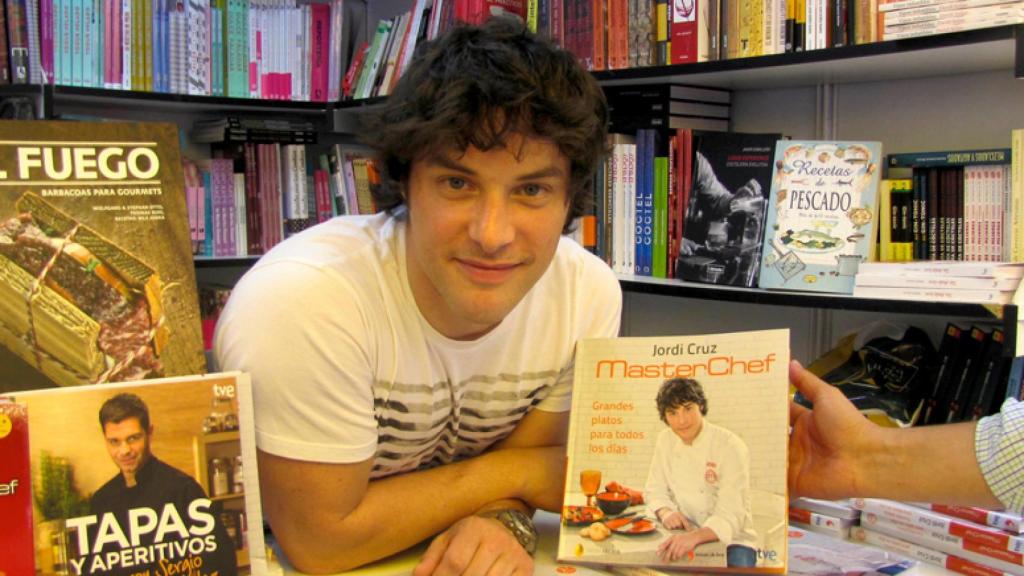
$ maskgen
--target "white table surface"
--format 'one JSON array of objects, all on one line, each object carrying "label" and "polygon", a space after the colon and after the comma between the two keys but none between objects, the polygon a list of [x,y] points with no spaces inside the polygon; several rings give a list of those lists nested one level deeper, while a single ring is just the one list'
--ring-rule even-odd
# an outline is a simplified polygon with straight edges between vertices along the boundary
[{"label": "white table surface", "polygon": [[[535,574],[541,576],[610,576],[610,572],[601,569],[556,562],[560,521],[559,515],[539,510],[534,517],[539,534],[538,547],[535,557]],[[428,543],[423,543],[402,552],[360,568],[343,573],[352,576],[404,576],[410,574],[425,551]],[[290,566],[275,546],[273,559],[270,564],[268,576],[301,576],[302,574]],[[919,561],[916,565],[901,574],[901,576],[943,576],[956,574],[948,570]]]}]

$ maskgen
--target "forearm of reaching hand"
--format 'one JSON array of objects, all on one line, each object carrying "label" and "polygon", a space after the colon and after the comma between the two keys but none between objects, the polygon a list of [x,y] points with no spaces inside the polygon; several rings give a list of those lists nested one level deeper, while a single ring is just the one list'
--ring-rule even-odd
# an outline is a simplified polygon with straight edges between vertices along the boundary
[{"label": "forearm of reaching hand", "polygon": [[948,425],[918,427],[906,429],[886,428],[877,431],[881,441],[861,453],[861,484],[857,489],[858,494],[868,495],[879,494],[891,499],[935,502],[1001,508],[1001,504],[988,487],[975,456],[974,438],[976,422]]},{"label": "forearm of reaching hand", "polygon": [[299,570],[310,573],[327,573],[347,570],[398,552],[442,531],[458,520],[509,498],[529,500],[534,479],[528,471],[560,459],[561,447],[503,449],[451,464],[370,481],[369,474],[372,465],[369,461],[353,464],[329,464],[302,462],[260,453],[259,462],[265,512],[285,555]]}]

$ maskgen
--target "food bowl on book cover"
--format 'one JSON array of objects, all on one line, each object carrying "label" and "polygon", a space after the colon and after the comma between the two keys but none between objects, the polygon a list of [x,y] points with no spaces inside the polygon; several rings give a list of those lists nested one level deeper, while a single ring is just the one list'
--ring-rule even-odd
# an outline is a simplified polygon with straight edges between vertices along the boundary
[{"label": "food bowl on book cover", "polygon": [[630,504],[630,498],[629,494],[622,492],[603,492],[596,495],[597,504],[601,511],[610,516],[622,513]]}]

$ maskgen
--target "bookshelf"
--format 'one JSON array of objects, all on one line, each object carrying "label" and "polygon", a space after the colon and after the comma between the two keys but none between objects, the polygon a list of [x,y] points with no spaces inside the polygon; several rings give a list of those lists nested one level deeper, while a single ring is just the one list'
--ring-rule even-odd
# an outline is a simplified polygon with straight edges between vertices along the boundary
[{"label": "bookshelf", "polygon": [[[1016,79],[1024,77],[1024,24],[953,33],[785,54],[691,64],[596,72],[595,77],[604,85],[667,82],[727,89],[733,91],[731,130],[749,132],[780,132],[795,138],[882,140],[884,152],[1009,146],[1009,128],[1024,126],[1024,82]],[[623,275],[620,279],[625,293],[623,333],[629,335],[709,331],[787,326],[794,330],[794,357],[815,358],[836,335],[873,317],[937,326],[954,319],[1001,326],[1020,349],[1018,306],[985,306],[951,303],[866,300],[847,296],[749,290]],[[275,101],[135,92],[64,86],[20,86],[0,86],[0,98],[24,95],[35,99],[38,117],[51,118],[61,114],[90,114],[168,120],[186,127],[197,117],[233,112],[323,119],[324,133],[343,140],[358,132],[364,115],[380,108],[383,98],[328,103]],[[231,283],[257,259],[247,258],[199,258],[195,262],[201,276]],[[368,5],[367,23],[407,9],[408,0],[390,0]],[[695,316],[710,316],[708,322]]]}]

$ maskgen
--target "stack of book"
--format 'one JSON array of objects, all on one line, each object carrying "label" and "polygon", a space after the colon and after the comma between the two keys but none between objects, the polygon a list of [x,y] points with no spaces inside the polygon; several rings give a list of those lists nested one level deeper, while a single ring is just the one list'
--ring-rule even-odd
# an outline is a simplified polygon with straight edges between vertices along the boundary
[{"label": "stack of book", "polygon": [[1024,1],[990,0],[899,0],[878,3],[879,24],[882,40],[890,40],[974,29],[992,26],[1024,22]]},{"label": "stack of book", "polygon": [[849,539],[851,528],[858,524],[861,512],[850,499],[834,501],[808,498],[794,498],[790,503],[788,513],[790,526],[794,526],[811,531],[826,534],[839,539]]},{"label": "stack of book", "polygon": [[904,503],[877,499],[864,499],[855,502],[862,510],[860,525],[851,530],[851,540],[869,544],[963,574],[1024,574],[1024,538],[1020,516],[976,508]]},{"label": "stack of book", "polygon": [[731,106],[731,92],[726,90],[675,84],[652,84],[643,85],[605,86],[604,91],[608,102],[611,119],[610,132],[628,134],[644,128],[687,128],[705,130],[728,131]]},{"label": "stack of book", "polygon": [[875,262],[861,263],[855,277],[853,295],[857,297],[902,300],[944,301],[989,304],[1006,304],[1011,302],[1024,272],[1024,263],[944,261],[920,261],[916,262]]}]

